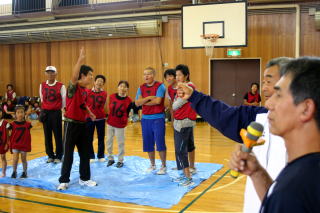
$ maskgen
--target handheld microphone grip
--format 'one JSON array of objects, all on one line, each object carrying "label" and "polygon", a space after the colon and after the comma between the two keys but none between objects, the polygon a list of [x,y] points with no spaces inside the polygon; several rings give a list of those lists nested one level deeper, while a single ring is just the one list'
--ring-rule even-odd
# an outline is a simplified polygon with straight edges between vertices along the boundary
[{"label": "handheld microphone grip", "polygon": [[[262,136],[263,131],[264,127],[259,123],[255,122],[251,122],[247,128],[247,130],[241,128],[240,135],[243,141],[243,143],[241,147],[241,151],[243,152],[247,152],[247,153],[251,152],[252,148],[257,142],[257,141],[261,135]],[[239,176],[239,172],[234,170],[231,170],[230,173],[231,177],[236,178]]]}]

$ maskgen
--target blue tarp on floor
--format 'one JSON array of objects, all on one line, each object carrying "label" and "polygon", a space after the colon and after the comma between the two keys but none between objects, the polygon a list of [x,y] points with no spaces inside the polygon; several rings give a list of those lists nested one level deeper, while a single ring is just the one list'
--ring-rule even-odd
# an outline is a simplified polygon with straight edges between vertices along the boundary
[{"label": "blue tarp on floor", "polygon": [[[197,186],[203,181],[207,179],[213,174],[222,168],[223,166],[219,164],[207,163],[195,163],[198,171],[193,177],[195,184],[191,187],[182,187],[177,185],[179,184],[171,180],[179,176],[182,172],[171,169],[176,167],[176,161],[167,161],[168,174],[164,175],[157,175],[155,173],[146,173],[145,170],[149,167],[150,163],[148,159],[135,156],[125,156],[124,167],[118,169],[114,166],[106,167],[106,163],[97,162],[91,163],[91,178],[97,182],[99,186],[90,188],[78,185],[79,175],[79,155],[75,153],[73,166],[70,179],[71,179],[69,188],[61,193],[86,196],[90,197],[137,204],[163,208],[169,208],[178,203],[185,193]],[[9,184],[43,189],[57,192],[56,188],[59,183],[58,180],[60,174],[61,164],[49,164],[45,163],[47,157],[41,157],[28,162],[28,179],[22,179],[19,178],[15,179],[10,178],[12,171],[12,167],[7,167],[7,177],[0,179],[0,184]],[[23,165],[19,164],[18,169],[18,178],[21,174]],[[156,160],[157,169],[161,164],[160,160]]]}]

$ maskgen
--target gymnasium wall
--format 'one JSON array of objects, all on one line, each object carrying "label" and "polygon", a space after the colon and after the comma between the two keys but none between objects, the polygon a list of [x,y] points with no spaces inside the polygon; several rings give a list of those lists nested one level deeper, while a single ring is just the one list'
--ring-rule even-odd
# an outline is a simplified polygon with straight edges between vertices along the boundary
[{"label": "gymnasium wall", "polygon": [[[37,96],[40,81],[45,80],[44,68],[48,65],[55,65],[58,70],[58,79],[64,83],[68,83],[73,67],[77,59],[80,47],[84,46],[86,50],[86,64],[92,66],[95,74],[104,74],[107,78],[106,89],[108,93],[115,92],[119,80],[128,80],[130,84],[129,95],[134,98],[137,88],[143,81],[142,75],[144,67],[151,66],[158,70],[157,79],[162,81],[163,69],[161,63],[166,61],[171,68],[180,63],[189,65],[192,80],[200,91],[209,93],[209,60],[205,55],[203,49],[181,49],[181,20],[173,19],[163,25],[163,37],[94,40],[80,41],[69,41],[44,43],[6,45],[0,45],[0,94],[4,95],[6,83],[14,84],[18,95]],[[248,16],[248,32],[249,44],[247,48],[242,48],[242,58],[262,57],[262,68],[270,58],[281,56],[294,56],[295,46],[295,13],[287,14],[258,14]],[[315,31],[314,17],[302,12],[301,17],[301,55],[309,55],[320,56],[320,31]],[[215,49],[215,57],[221,58],[226,57],[226,49]]]}]

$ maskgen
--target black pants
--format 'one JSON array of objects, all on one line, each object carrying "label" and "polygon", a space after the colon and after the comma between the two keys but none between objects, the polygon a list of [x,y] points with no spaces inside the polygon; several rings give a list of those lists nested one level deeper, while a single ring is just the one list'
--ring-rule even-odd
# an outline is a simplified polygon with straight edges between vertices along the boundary
[{"label": "black pants", "polygon": [[75,146],[77,146],[78,151],[80,159],[80,167],[79,165],[80,179],[84,181],[89,180],[91,175],[90,170],[89,150],[88,135],[86,123],[64,122],[64,157],[61,170],[61,175],[59,179],[59,183],[66,183],[70,182],[70,174],[73,162],[73,155]]},{"label": "black pants", "polygon": [[[63,152],[62,137],[62,115],[61,110],[45,110],[46,116],[45,120],[43,123],[44,134],[45,138],[45,142],[46,154],[47,154],[49,158],[56,159],[62,159]],[[56,148],[56,152],[54,153],[53,149],[52,132],[53,132],[55,140]]]},{"label": "black pants", "polygon": [[194,142],[193,127],[189,127],[185,128],[182,128],[179,132],[175,130],[174,131],[175,154],[176,158],[177,166],[178,170],[184,169],[189,167],[188,154],[188,152],[192,152],[195,148],[194,146]]},{"label": "black pants", "polygon": [[88,138],[90,146],[89,151],[90,159],[95,159],[94,147],[93,146],[94,134],[95,126],[97,130],[98,142],[98,153],[97,157],[99,158],[103,158],[105,157],[104,152],[105,154],[105,146],[104,142],[105,132],[105,120],[103,119],[104,120],[92,121],[88,121],[87,124],[89,133],[89,137]]}]

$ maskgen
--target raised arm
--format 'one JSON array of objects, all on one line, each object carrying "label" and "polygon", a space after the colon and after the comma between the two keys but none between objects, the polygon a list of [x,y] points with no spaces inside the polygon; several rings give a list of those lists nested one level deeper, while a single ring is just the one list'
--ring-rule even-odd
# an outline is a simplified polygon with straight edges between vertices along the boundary
[{"label": "raised arm", "polygon": [[72,75],[71,79],[71,83],[74,85],[76,85],[79,76],[80,70],[81,65],[84,63],[85,55],[85,51],[83,46],[80,51],[80,54],[78,58],[77,62],[74,66]]}]

